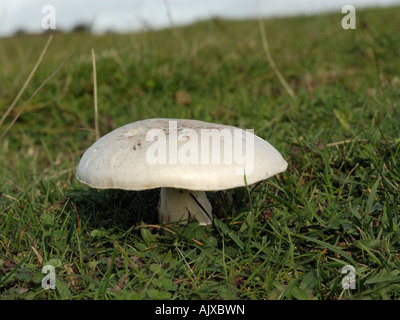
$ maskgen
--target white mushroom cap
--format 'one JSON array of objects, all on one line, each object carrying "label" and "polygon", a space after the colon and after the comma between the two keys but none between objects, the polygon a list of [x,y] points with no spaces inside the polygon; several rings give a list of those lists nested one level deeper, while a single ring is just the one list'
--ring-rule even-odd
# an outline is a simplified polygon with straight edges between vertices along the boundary
[{"label": "white mushroom cap", "polygon": [[128,124],[109,133],[98,140],[85,152],[78,166],[76,176],[79,181],[95,188],[104,189],[108,188],[132,190],[141,190],[161,187],[158,215],[160,222],[186,222],[195,217],[202,226],[212,224],[212,208],[204,191],[229,189],[261,181],[285,170],[288,164],[274,147],[251,132],[234,127],[193,120],[175,119],[149,119]]},{"label": "white mushroom cap", "polygon": [[[269,143],[250,132],[235,127],[204,122],[195,120],[177,119],[149,119],[125,125],[107,134],[94,143],[84,154],[78,166],[76,176],[79,181],[95,188],[104,189],[110,188],[132,190],[141,190],[162,187],[204,191],[231,189],[245,185],[244,174],[248,185],[268,178],[286,170],[288,164],[277,150]],[[231,133],[231,140],[225,140],[221,132]],[[166,147],[161,149],[162,143],[161,135],[165,136]],[[235,153],[243,157],[238,162],[235,158]],[[210,142],[201,145],[201,137]],[[229,159],[224,156],[230,152],[234,155]],[[250,155],[246,153],[247,148],[251,149]],[[250,139],[253,141],[253,150],[251,146]]]}]

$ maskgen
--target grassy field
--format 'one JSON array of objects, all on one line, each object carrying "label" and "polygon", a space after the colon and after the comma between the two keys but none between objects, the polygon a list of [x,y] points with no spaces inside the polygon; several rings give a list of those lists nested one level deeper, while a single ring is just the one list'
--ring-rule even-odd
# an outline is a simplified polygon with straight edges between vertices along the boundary
[{"label": "grassy field", "polygon": [[[278,69],[294,92],[292,97],[276,76],[264,52],[258,21],[228,21],[213,19],[185,27],[131,34],[93,35],[89,33],[54,34],[41,63],[13,108],[9,109],[27,80],[49,38],[49,34],[17,36],[0,40],[0,135],[0,299],[310,299],[398,299],[400,295],[400,199],[400,105],[400,34],[398,30],[400,8],[357,11],[357,30],[344,30],[341,26],[342,14],[265,20],[264,25],[270,51]],[[289,163],[288,171],[255,186],[209,194],[216,216],[213,226],[203,227],[196,224],[157,226],[156,211],[159,190],[132,192],[90,189],[76,181],[75,169],[83,153],[96,139],[94,110],[92,47],[96,56],[99,129],[101,135],[126,123],[153,117],[190,118],[250,128],[277,148]],[[56,290],[42,289],[44,265],[53,265],[56,273]],[[341,269],[351,265],[355,271],[355,289],[343,289],[342,282],[346,275]],[[60,70],[48,81],[43,82],[61,66]]]}]

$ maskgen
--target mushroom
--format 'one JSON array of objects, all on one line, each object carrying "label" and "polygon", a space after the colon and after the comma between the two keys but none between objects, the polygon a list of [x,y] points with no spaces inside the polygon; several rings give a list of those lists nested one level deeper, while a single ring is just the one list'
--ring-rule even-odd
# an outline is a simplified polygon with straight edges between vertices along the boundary
[{"label": "mushroom", "polygon": [[83,155],[77,168],[76,177],[80,182],[99,189],[115,189],[138,190],[161,188],[158,206],[158,219],[160,223],[180,222],[185,223],[195,217],[201,225],[211,225],[213,220],[212,207],[204,191],[215,191],[229,189],[255,183],[266,179],[286,170],[288,164],[274,147],[266,141],[255,135],[252,130],[244,130],[236,127],[186,119],[148,119],[127,124],[108,133],[95,142]]}]

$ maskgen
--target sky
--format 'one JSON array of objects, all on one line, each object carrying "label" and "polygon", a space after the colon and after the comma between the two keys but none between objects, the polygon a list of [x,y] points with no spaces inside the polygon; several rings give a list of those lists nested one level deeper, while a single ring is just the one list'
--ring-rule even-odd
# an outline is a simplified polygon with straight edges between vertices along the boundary
[{"label": "sky", "polygon": [[[393,5],[400,5],[400,0],[0,0],[0,36],[8,36],[13,34],[18,30],[37,33],[44,30],[42,21],[47,28],[51,26],[64,31],[72,30],[77,24],[84,24],[91,25],[94,32],[99,33],[109,31],[126,32],[149,28],[159,28],[175,25],[182,25],[213,17],[230,18],[238,19],[243,18],[253,18],[258,16],[258,11],[264,17],[290,16],[304,14],[309,15],[321,12],[341,12],[342,7],[346,5],[352,5],[356,10],[360,8]],[[45,9],[50,5],[55,9],[51,12]]]}]

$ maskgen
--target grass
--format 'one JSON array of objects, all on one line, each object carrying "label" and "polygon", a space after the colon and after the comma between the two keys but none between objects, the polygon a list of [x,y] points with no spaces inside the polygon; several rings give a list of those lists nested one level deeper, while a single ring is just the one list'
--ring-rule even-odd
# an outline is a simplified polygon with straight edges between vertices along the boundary
[{"label": "grass", "polygon": [[[400,295],[399,202],[400,166],[399,103],[400,76],[398,71],[400,44],[398,27],[400,8],[357,10],[357,30],[341,29],[342,14],[265,20],[264,24],[270,51],[278,69],[296,94],[291,98],[266,61],[258,21],[226,21],[218,19],[201,22],[185,27],[131,34],[92,35],[87,33],[55,34],[37,70],[15,106],[0,127],[1,134],[36,90],[66,60],[65,65],[38,91],[0,142],[0,299],[249,299],[398,299]],[[113,190],[97,191],[80,184],[75,178],[75,168],[82,154],[95,141],[92,48],[96,57],[98,118],[100,135],[129,122],[154,117],[190,118],[250,128],[274,145],[290,163],[285,173],[254,186],[209,194],[216,216],[214,224],[210,227],[167,225],[156,225],[157,190],[134,192]],[[0,45],[0,112],[4,114],[23,86],[48,40],[48,34],[2,38]],[[55,266],[57,290],[42,289],[43,265]],[[341,283],[346,275],[340,271],[347,265],[355,267],[356,289],[343,289]]]}]

